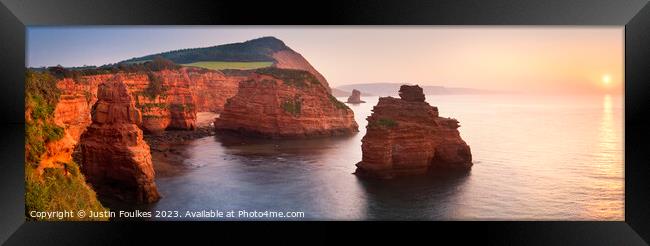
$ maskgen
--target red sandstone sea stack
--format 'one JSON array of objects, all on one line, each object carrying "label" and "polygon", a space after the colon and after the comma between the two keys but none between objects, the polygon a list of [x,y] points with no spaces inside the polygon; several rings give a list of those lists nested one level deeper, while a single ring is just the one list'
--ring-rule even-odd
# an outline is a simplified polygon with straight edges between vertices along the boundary
[{"label": "red sandstone sea stack", "polygon": [[347,102],[348,103],[356,104],[361,103],[365,103],[365,101],[362,101],[360,97],[361,96],[361,92],[359,90],[353,89],[352,94],[348,97]]},{"label": "red sandstone sea stack", "polygon": [[305,71],[288,69],[268,68],[257,70],[246,80],[240,83],[237,94],[228,100],[221,115],[215,122],[215,129],[219,131],[227,131],[243,134],[274,138],[297,138],[323,136],[344,135],[358,132],[358,126],[354,119],[352,110],[332,96],[324,85],[310,73]]},{"label": "red sandstone sea stack", "polygon": [[112,197],[124,200],[145,203],[157,201],[160,197],[154,181],[154,173],[149,146],[143,139],[143,134],[138,126],[142,121],[141,113],[135,106],[124,83],[117,77],[99,85],[97,96],[98,100],[92,110],[92,123],[81,137],[80,145],[83,159],[81,169],[87,180],[100,196]]},{"label": "red sandstone sea stack", "polygon": [[458,130],[459,122],[455,119],[439,117],[437,108],[432,106],[427,103],[421,87],[404,85],[400,89],[400,99],[391,97],[381,97],[378,103],[373,109],[372,115],[368,117],[367,133],[362,140],[362,161],[357,164],[356,175],[389,178],[398,176],[419,175],[442,169],[469,169],[472,165],[472,158],[470,148],[461,138]]}]

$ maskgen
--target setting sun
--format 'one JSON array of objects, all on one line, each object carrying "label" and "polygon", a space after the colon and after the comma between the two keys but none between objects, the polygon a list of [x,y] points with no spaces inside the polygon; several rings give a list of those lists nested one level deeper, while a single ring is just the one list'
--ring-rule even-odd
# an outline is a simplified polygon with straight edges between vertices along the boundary
[{"label": "setting sun", "polygon": [[610,75],[606,74],[604,75],[603,75],[602,79],[602,83],[607,86],[608,85],[611,83],[611,79]]}]

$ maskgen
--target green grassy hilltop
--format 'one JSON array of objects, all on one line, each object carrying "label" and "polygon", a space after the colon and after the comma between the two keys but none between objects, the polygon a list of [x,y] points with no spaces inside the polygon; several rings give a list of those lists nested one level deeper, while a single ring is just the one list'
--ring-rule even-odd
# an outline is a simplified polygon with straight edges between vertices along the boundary
[{"label": "green grassy hilltop", "polygon": [[192,48],[176,50],[129,59],[119,63],[136,63],[154,59],[156,57],[161,57],[172,61],[178,64],[188,64],[206,61],[239,62],[274,62],[275,60],[272,56],[273,53],[283,50],[290,50],[280,39],[272,37],[263,37],[244,42],[219,45],[215,46],[198,48]]},{"label": "green grassy hilltop", "polygon": [[261,68],[272,66],[273,62],[243,62],[221,61],[201,61],[199,62],[195,62],[186,64],[182,64],[182,66],[197,67],[215,70],[236,69],[241,70],[245,70]]}]

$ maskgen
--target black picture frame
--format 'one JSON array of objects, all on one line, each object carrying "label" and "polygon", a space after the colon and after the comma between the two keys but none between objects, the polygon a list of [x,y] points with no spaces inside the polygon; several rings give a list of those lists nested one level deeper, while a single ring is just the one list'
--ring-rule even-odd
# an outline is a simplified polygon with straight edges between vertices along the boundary
[{"label": "black picture frame", "polygon": [[[558,0],[426,1],[422,0],[289,2],[269,1],[256,3],[244,1],[178,1],[164,0],[150,1],[70,0],[48,1],[20,0],[0,0],[0,56],[2,60],[0,67],[0,122],[3,132],[0,142],[0,156],[2,167],[0,174],[0,241],[10,245],[31,245],[110,244],[144,242],[150,244],[157,240],[167,241],[169,235],[181,236],[191,232],[197,239],[231,235],[230,231],[255,233],[238,239],[265,239],[261,235],[285,241],[287,230],[318,239],[339,236],[365,241],[371,238],[385,240],[397,238],[402,244],[412,239],[439,240],[450,239],[454,242],[477,241],[484,244],[569,245],[647,245],[650,239],[650,168],[648,156],[650,133],[649,129],[650,99],[650,5],[644,0],[623,1],[609,0]],[[615,222],[581,221],[501,221],[465,222],[461,221],[401,222],[208,222],[121,222],[101,223],[79,222],[26,222],[24,216],[24,89],[26,26],[51,25],[345,25],[572,25],[625,26],[625,221]],[[369,229],[367,236],[361,229]]]}]

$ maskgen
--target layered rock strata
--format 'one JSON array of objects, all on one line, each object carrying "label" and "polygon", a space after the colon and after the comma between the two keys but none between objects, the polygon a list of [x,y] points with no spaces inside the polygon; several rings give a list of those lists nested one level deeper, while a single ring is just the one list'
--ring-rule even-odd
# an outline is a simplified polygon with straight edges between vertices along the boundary
[{"label": "layered rock strata", "polygon": [[151,133],[158,133],[167,129],[176,129],[191,130],[195,128],[196,124],[196,108],[194,102],[194,98],[190,87],[191,83],[188,77],[186,70],[165,70],[154,72],[122,73],[115,74],[117,80],[122,80],[127,87],[135,106],[142,111],[142,129]]},{"label": "layered rock strata", "polygon": [[237,94],[228,100],[221,115],[215,122],[215,130],[220,131],[228,131],[243,134],[274,138],[297,138],[353,134],[358,131],[358,126],[354,119],[353,111],[329,94],[328,88],[324,86],[307,71],[281,69],[273,68],[251,74],[248,79],[240,83]]},{"label": "layered rock strata", "polygon": [[138,125],[142,123],[142,116],[140,111],[136,108],[124,82],[117,77],[100,84],[98,90],[97,100],[92,109],[92,123],[81,137],[80,143],[82,156],[82,162],[81,169],[87,180],[100,196],[117,198],[122,200],[146,203],[157,201],[160,197],[154,181],[154,173],[149,146],[143,139],[143,134]]},{"label": "layered rock strata", "polygon": [[373,109],[373,113],[368,118],[367,132],[362,141],[362,161],[357,164],[356,174],[366,176],[389,178],[397,176],[418,175],[441,169],[469,169],[472,165],[472,157],[470,148],[460,136],[459,129],[459,122],[455,119],[439,117],[438,109],[425,102],[425,97],[420,87],[403,85],[400,89],[400,98],[386,97],[381,97],[378,103]]},{"label": "layered rock strata", "polygon": [[218,113],[222,112],[227,99],[236,95],[238,88],[239,82],[244,80],[247,76],[235,76],[233,75],[227,76],[218,71],[209,71],[194,69],[188,69],[187,73],[190,83],[190,87],[195,100],[194,101],[197,112],[213,112]]},{"label": "layered rock strata", "polygon": [[46,168],[63,168],[63,163],[68,163],[72,161],[72,155],[81,135],[91,123],[90,110],[90,106],[97,100],[89,93],[83,93],[87,86],[80,85],[69,79],[58,81],[57,86],[61,93],[58,103],[54,106],[53,120],[55,124],[64,128],[63,137],[59,140],[48,142],[45,146],[46,150],[40,161],[38,169],[40,172]]},{"label": "layered rock strata", "polygon": [[71,132],[72,140],[78,141],[80,135],[90,123],[90,109],[96,101],[97,89],[99,85],[115,77],[122,81],[126,86],[136,107],[141,111],[143,120],[141,125],[142,129],[149,133],[158,133],[170,129],[191,130],[196,128],[196,112],[221,112],[227,99],[236,94],[239,82],[246,78],[242,76],[227,76],[220,72],[193,68],[182,68],[177,70],[167,70],[151,72],[141,72],[106,74],[83,76],[76,80],[69,78],[58,80],[57,85],[62,92],[61,101],[56,106],[55,120]]},{"label": "layered rock strata", "polygon": [[[64,135],[62,139],[46,144],[47,150],[39,166],[39,170],[50,167],[57,167],[72,160],[72,154],[78,146],[81,152],[82,171],[87,171],[88,180],[102,196],[114,194],[120,198],[142,202],[151,202],[157,200],[158,195],[153,182],[153,172],[150,155],[147,144],[142,140],[142,130],[152,133],[157,133],[169,129],[185,129],[190,130],[196,128],[196,115],[198,110],[213,111],[221,111],[227,98],[235,95],[239,81],[244,77],[226,76],[218,71],[190,68],[150,72],[124,72],[83,76],[76,78],[65,78],[58,81],[57,86],[61,92],[60,100],[54,107],[54,123],[64,128]],[[108,103],[119,102],[124,110],[137,113],[122,120],[116,120],[117,124],[109,126],[102,122]],[[127,92],[121,99],[106,98],[98,101],[98,91],[114,91]],[[106,171],[104,159],[123,165],[110,169],[118,173]],[[98,114],[99,122],[95,122],[91,114],[93,110]],[[117,147],[111,149],[109,141],[115,141]],[[127,98],[131,106],[125,106]]]}]

